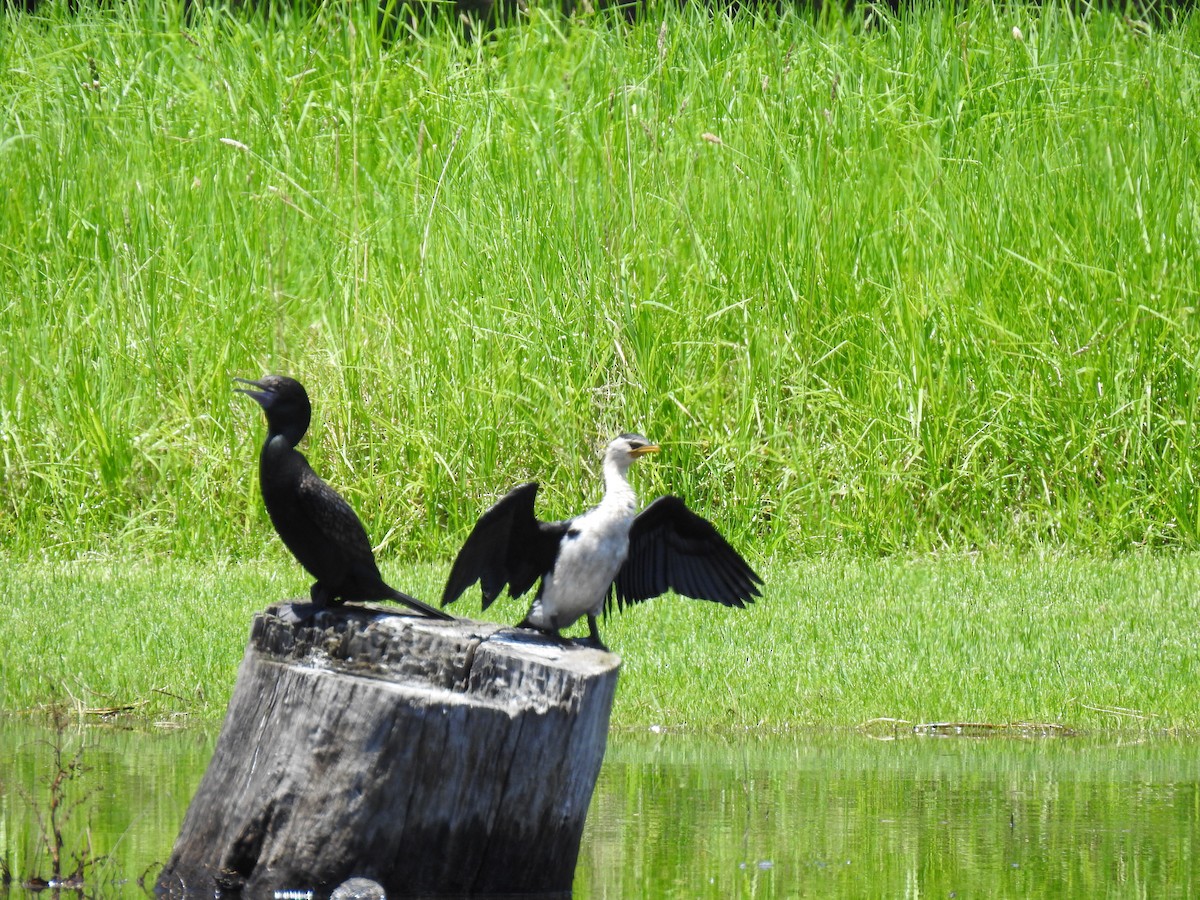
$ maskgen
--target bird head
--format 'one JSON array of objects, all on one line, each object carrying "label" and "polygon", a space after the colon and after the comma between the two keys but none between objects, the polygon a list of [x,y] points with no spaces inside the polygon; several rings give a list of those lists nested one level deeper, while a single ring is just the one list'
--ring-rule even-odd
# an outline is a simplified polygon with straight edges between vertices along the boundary
[{"label": "bird head", "polygon": [[234,379],[254,389],[240,388],[234,389],[253,398],[263,409],[268,422],[269,436],[283,435],[293,448],[307,431],[311,417],[311,405],[304,387],[296,380],[286,376],[268,375],[256,381],[239,378]]},{"label": "bird head", "polygon": [[659,452],[661,447],[652,443],[642,435],[633,433],[623,433],[609,443],[605,455],[606,462],[610,461],[616,464],[622,472],[626,471],[635,460],[644,455]]}]

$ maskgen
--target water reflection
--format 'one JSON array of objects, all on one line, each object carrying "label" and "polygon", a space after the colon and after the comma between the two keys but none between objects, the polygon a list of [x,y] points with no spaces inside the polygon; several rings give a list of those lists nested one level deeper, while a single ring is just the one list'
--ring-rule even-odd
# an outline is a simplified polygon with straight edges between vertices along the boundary
[{"label": "water reflection", "polygon": [[852,733],[794,737],[614,735],[592,808],[576,882],[577,897],[680,896],[742,897],[865,896],[1186,896],[1200,882],[1196,844],[1200,808],[1198,744],[1165,740],[1138,744],[1075,738],[1029,740],[917,738],[884,743]]},{"label": "water reflection", "polygon": [[0,859],[6,862],[15,882],[34,876],[49,878],[52,867],[45,840],[54,792],[50,786],[60,765],[67,769],[77,758],[82,769],[60,780],[58,816],[64,840],[62,870],[70,873],[81,855],[97,860],[86,872],[90,895],[104,897],[146,897],[137,882],[144,876],[149,887],[168,856],[188,803],[215,747],[216,730],[136,729],[104,726],[49,728],[17,719],[0,718]]},{"label": "water reflection", "polygon": [[[591,808],[575,882],[575,897],[1146,896],[1189,896],[1199,887],[1200,742],[1169,740],[1135,743],[1089,738],[1015,739],[915,738],[883,743],[852,732],[779,736],[613,733]],[[136,880],[148,871],[149,884],[168,855],[186,808],[212,752],[216,731],[164,732],[94,728],[56,732],[0,718],[0,854],[17,877],[46,871],[34,806],[44,814],[55,743],[84,750],[85,775],[70,782],[68,797],[81,803],[65,830],[68,854],[83,845],[89,828],[94,851],[111,856],[94,874],[102,897],[145,897]]]}]

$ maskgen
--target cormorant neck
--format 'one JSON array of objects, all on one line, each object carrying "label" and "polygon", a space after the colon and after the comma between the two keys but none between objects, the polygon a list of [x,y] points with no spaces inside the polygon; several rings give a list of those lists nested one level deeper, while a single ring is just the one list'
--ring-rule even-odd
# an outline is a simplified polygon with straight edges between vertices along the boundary
[{"label": "cormorant neck", "polygon": [[289,438],[279,433],[269,433],[262,447],[260,455],[265,464],[270,459],[270,465],[274,466],[279,465],[278,461],[285,456],[299,452]]},{"label": "cormorant neck", "polygon": [[277,437],[283,439],[289,448],[293,448],[297,446],[307,431],[308,421],[281,423],[269,423],[269,429],[267,439],[268,444]]},{"label": "cormorant neck", "polygon": [[636,510],[636,495],[627,477],[629,462],[622,463],[606,455],[603,467],[605,483],[605,494],[601,505],[623,507],[628,509],[631,514]]}]

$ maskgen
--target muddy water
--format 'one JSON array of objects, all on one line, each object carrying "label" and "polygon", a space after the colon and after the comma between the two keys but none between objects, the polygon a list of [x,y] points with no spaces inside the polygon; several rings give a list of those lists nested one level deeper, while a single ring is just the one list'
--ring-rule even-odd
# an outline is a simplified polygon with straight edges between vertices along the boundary
[{"label": "muddy water", "polygon": [[[615,732],[592,804],[575,883],[575,897],[892,897],[1191,896],[1200,891],[1200,741],[1164,739],[1146,741],[1068,737],[1030,739],[917,737],[883,741],[848,732],[780,736],[663,734]],[[213,749],[215,732],[90,728],[60,732],[0,719],[0,856],[17,876],[49,873],[48,857],[41,836],[52,804],[48,778],[57,770],[56,745],[65,770],[81,748],[82,771],[68,778],[59,809],[67,862],[90,847],[104,857],[90,875],[100,897],[144,897],[138,877],[152,884]]]}]

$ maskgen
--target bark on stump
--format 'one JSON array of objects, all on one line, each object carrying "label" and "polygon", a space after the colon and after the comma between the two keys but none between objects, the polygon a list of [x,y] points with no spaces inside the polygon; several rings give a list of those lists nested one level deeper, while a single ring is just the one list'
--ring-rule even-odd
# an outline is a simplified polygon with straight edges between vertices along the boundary
[{"label": "bark on stump", "polygon": [[365,876],[381,884],[389,897],[569,892],[590,796],[602,761],[620,660],[606,651],[562,645],[538,635],[474,621],[439,622],[373,607],[346,606],[313,613],[307,604],[278,604],[257,615],[217,747],[185,818],[170,860],[159,877],[157,890],[170,896],[272,896],[278,890],[311,890],[322,898],[351,876]]}]

